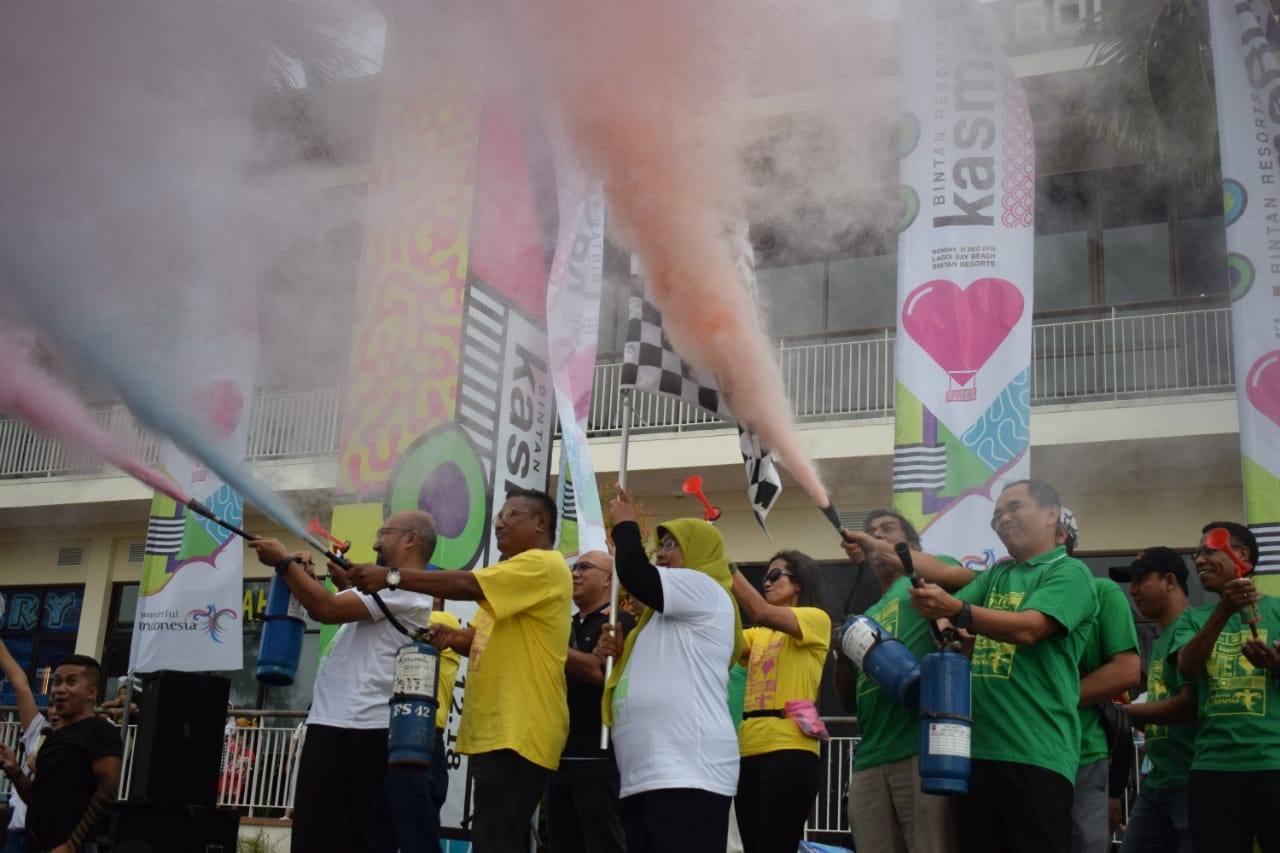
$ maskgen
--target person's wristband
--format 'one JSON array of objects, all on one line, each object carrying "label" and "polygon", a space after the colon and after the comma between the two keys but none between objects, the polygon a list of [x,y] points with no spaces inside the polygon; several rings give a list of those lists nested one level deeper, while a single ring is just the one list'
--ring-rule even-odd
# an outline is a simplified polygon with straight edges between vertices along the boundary
[{"label": "person's wristband", "polygon": [[280,575],[284,575],[291,564],[300,561],[296,556],[289,556],[276,563],[274,567],[276,573]]}]

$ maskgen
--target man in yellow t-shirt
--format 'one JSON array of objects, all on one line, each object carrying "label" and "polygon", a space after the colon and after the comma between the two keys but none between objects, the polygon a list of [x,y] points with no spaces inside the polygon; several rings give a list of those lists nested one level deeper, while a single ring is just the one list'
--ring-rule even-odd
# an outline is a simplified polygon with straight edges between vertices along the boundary
[{"label": "man in yellow t-shirt", "polygon": [[[525,838],[530,820],[551,773],[556,769],[569,731],[565,670],[571,622],[572,577],[563,555],[553,549],[557,512],[551,496],[536,490],[512,490],[493,523],[496,543],[505,560],[470,572],[401,570],[399,580],[401,588],[456,600],[475,600],[480,605],[473,627],[463,630],[433,627],[432,642],[469,654],[468,668],[457,751],[470,756],[470,772],[475,785],[471,837],[474,853],[491,853],[528,849]],[[387,568],[363,564],[351,572],[352,582],[364,592],[386,587]]]}]

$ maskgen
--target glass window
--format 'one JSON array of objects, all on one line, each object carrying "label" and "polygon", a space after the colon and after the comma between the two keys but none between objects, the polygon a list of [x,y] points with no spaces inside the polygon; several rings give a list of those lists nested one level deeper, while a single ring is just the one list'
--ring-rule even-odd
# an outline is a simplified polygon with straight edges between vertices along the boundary
[{"label": "glass window", "polygon": [[833,261],[829,266],[827,309],[827,330],[832,331],[875,328],[895,325],[897,293],[897,254],[892,254]]},{"label": "glass window", "polygon": [[1178,222],[1179,296],[1222,294],[1227,288],[1225,233],[1222,215],[1202,218],[1184,219]]},{"label": "glass window", "polygon": [[768,320],[768,332],[771,337],[785,337],[826,331],[825,312],[825,288],[826,264],[817,263],[804,265],[757,270],[757,277]]},{"label": "glass window", "polygon": [[1086,306],[1090,301],[1089,285],[1088,234],[1083,229],[1058,233],[1041,234],[1036,237],[1034,249],[1034,296],[1033,313]]},{"label": "glass window", "polygon": [[[83,605],[84,586],[10,587],[4,590],[5,606],[3,620],[0,624],[0,635],[17,663],[25,670],[39,705],[47,705],[48,687],[53,666],[60,660],[74,653]],[[12,686],[7,680],[0,676],[0,704],[14,704],[16,700]]]},{"label": "glass window", "polygon": [[1108,228],[1103,231],[1104,285],[1105,302],[1111,304],[1169,299],[1173,296],[1169,263],[1168,226],[1165,221]]}]

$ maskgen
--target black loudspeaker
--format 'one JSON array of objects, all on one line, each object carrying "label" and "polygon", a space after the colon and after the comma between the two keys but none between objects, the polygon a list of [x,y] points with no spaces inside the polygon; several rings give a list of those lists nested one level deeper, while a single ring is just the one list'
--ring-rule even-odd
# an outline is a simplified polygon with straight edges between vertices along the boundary
[{"label": "black loudspeaker", "polygon": [[107,835],[110,843],[105,848],[115,853],[236,853],[239,815],[235,808],[169,807],[120,802],[114,805],[110,814]]},{"label": "black loudspeaker", "polygon": [[230,687],[230,679],[199,673],[163,671],[144,682],[144,701],[135,744],[129,798],[131,803],[165,806],[199,806],[212,808],[216,802],[223,744],[223,733]]}]

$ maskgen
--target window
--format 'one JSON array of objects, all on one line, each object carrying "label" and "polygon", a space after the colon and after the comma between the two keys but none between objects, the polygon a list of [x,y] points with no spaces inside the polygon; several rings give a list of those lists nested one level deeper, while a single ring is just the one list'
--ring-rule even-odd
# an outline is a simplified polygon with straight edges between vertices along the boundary
[{"label": "window", "polygon": [[[0,636],[14,658],[27,674],[38,704],[47,705],[49,683],[53,668],[59,660],[75,653],[75,646],[84,599],[84,586],[69,586],[4,588],[5,610],[0,627]],[[12,686],[7,679],[0,678],[0,703],[12,705],[17,701]]]}]

